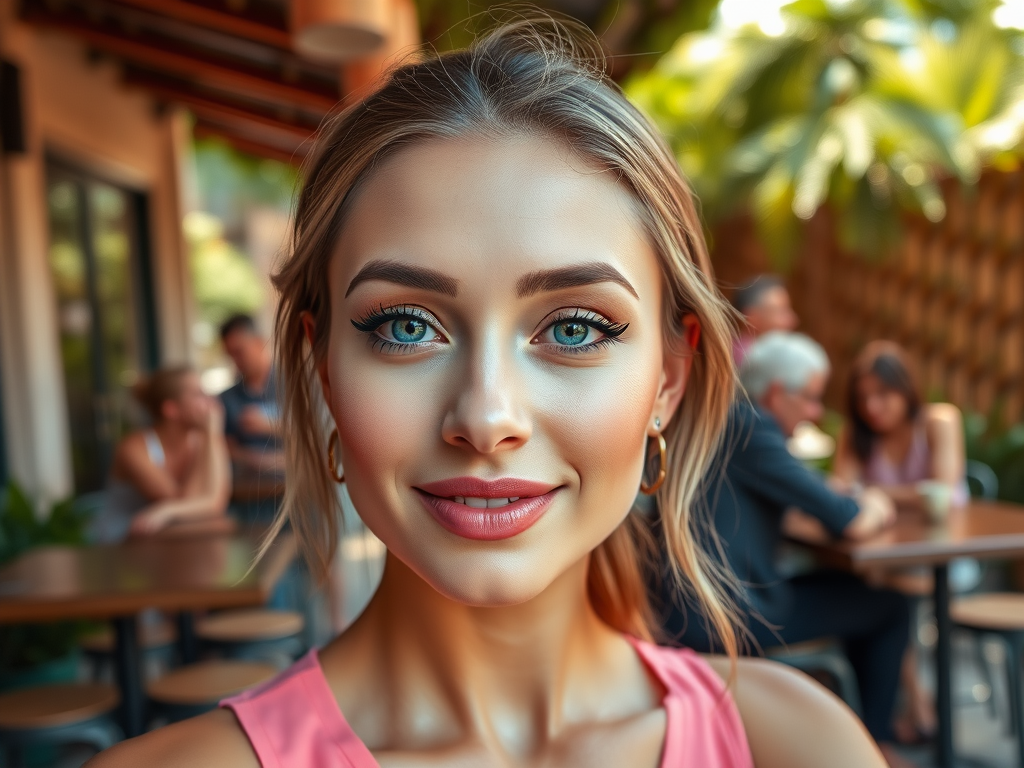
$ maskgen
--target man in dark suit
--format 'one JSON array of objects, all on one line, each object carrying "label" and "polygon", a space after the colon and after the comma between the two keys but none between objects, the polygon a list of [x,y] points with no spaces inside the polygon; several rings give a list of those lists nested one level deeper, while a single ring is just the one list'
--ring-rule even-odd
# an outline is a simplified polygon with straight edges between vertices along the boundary
[{"label": "man in dark suit", "polygon": [[[740,394],[732,409],[726,442],[705,484],[703,500],[727,563],[742,586],[736,598],[750,638],[762,648],[826,637],[842,639],[860,684],[865,724],[879,743],[892,741],[891,724],[902,658],[910,630],[907,598],[893,591],[872,588],[851,574],[823,570],[787,579],[775,564],[782,537],[782,520],[788,509],[798,509],[819,521],[832,535],[859,538],[873,534],[894,520],[893,502],[878,489],[867,488],[855,498],[832,491],[821,476],[788,453],[786,441],[798,423],[821,418],[821,401],[830,368],[821,346],[801,334],[773,332],[760,337],[749,350],[739,374],[747,395]],[[721,649],[700,613],[660,585],[654,601],[661,607],[667,639],[703,651]]]}]

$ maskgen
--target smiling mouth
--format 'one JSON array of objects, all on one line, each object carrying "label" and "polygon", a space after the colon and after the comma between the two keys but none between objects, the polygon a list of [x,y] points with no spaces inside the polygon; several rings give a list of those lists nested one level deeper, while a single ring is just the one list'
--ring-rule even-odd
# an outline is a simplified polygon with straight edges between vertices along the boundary
[{"label": "smiling mouth", "polygon": [[443,481],[414,488],[424,505],[435,521],[448,531],[463,538],[481,541],[493,541],[509,538],[525,531],[537,522],[549,508],[561,486],[516,480],[483,481],[477,478],[462,478],[449,481]]},{"label": "smiling mouth", "polygon": [[489,509],[500,508],[520,500],[520,497],[497,498],[467,497],[459,496],[455,496],[450,499],[456,503],[465,505],[472,508],[481,509],[487,508]]}]

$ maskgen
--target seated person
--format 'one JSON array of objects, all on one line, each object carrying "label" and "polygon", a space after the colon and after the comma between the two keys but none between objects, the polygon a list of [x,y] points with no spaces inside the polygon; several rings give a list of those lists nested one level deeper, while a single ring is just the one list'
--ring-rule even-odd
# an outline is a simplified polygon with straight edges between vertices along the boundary
[{"label": "seated person", "polygon": [[[834,466],[835,479],[850,488],[865,484],[881,487],[900,507],[923,508],[922,481],[937,481],[947,486],[946,494],[950,505],[957,506],[965,504],[969,497],[965,474],[966,461],[961,412],[953,404],[924,402],[911,365],[904,350],[894,342],[876,341],[867,345],[852,366],[848,381],[846,425],[839,441]],[[936,720],[930,696],[917,678],[915,657],[911,649],[905,661],[902,679],[909,705],[906,718],[898,722],[901,741],[910,742],[929,737],[936,731]],[[980,568],[976,560],[962,559],[951,562],[950,577],[955,590],[974,586],[980,578]],[[931,591],[930,574],[906,571],[889,578],[894,585],[915,594]]]},{"label": "seated person", "polygon": [[230,491],[230,470],[223,430],[223,414],[219,405],[202,391],[197,374],[187,366],[157,371],[135,386],[133,393],[151,417],[152,427],[127,434],[116,447],[106,501],[91,525],[91,537],[99,543],[112,543],[133,535],[153,534],[174,523],[217,517],[225,514]]},{"label": "seated person", "polygon": [[[787,579],[776,572],[775,557],[782,538],[783,515],[794,507],[818,519],[833,535],[859,538],[874,534],[894,519],[894,507],[884,492],[868,487],[855,498],[836,493],[815,473],[787,452],[786,439],[799,422],[821,418],[821,401],[830,369],[827,356],[818,344],[801,334],[771,332],[753,343],[739,374],[750,400],[740,393],[734,403],[716,469],[711,469],[697,508],[709,512],[725,563],[738,579],[735,598],[749,642],[763,648],[829,637],[842,640],[855,670],[862,695],[865,726],[887,754],[891,752],[891,721],[897,693],[902,655],[908,639],[909,608],[906,598],[897,592],[872,588],[850,573],[816,572]],[[708,633],[706,619],[666,587],[658,597],[667,639],[704,652],[717,650],[716,637]]]},{"label": "seated person", "polygon": [[906,354],[900,346],[892,342],[878,341],[868,345],[857,358],[850,372],[848,390],[847,424],[838,445],[834,468],[836,478],[851,485],[867,484],[881,487],[900,506],[924,507],[920,481],[933,480],[949,485],[949,498],[955,506],[965,504],[969,496],[965,475],[965,450],[961,415],[956,406],[946,403],[924,403]]},{"label": "seated person", "polygon": [[732,301],[735,308],[743,315],[746,325],[733,345],[733,354],[736,365],[741,365],[751,344],[761,335],[774,331],[794,331],[798,325],[798,319],[792,307],[790,296],[783,281],[779,277],[772,275],[760,275],[734,293]]},{"label": "seated person", "polygon": [[275,515],[284,478],[283,457],[276,386],[270,345],[258,332],[251,316],[241,314],[230,317],[221,327],[220,333],[224,350],[236,365],[240,380],[220,395],[225,410],[225,431],[234,470],[236,503],[243,520],[269,523]]}]

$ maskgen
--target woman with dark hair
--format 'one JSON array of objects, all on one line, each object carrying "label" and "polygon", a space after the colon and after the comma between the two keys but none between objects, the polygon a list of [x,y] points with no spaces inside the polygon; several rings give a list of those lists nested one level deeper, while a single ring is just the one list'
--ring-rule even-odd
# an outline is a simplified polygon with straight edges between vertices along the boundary
[{"label": "woman with dark hair", "polygon": [[[834,465],[834,475],[839,482],[850,486],[867,485],[881,487],[900,507],[924,510],[938,492],[952,506],[963,506],[969,495],[965,477],[965,452],[961,414],[956,406],[946,403],[924,403],[914,371],[905,351],[897,344],[888,340],[869,343],[853,363],[848,380],[847,426],[840,439]],[[918,682],[912,645],[905,656],[901,678],[907,695],[908,709],[905,717],[897,721],[896,730],[900,741],[909,742],[930,737],[937,727],[931,698]],[[893,580],[892,586],[913,595],[931,591],[912,577]]]},{"label": "woman with dark hair", "polygon": [[848,387],[847,427],[839,443],[833,472],[840,481],[881,487],[899,506],[923,508],[933,484],[921,485],[927,480],[948,486],[948,497],[954,507],[964,504],[968,497],[965,475],[965,454],[961,414],[955,406],[947,403],[924,403],[911,365],[904,350],[894,342],[876,341],[866,347],[852,365]]},{"label": "woman with dark hair", "polygon": [[113,543],[132,535],[154,534],[174,523],[212,518],[225,514],[230,492],[230,470],[225,440],[223,411],[219,403],[203,393],[197,373],[188,366],[157,370],[133,387],[133,395],[149,416],[152,426],[127,434],[117,446],[104,506],[91,525],[91,539],[103,543]]}]

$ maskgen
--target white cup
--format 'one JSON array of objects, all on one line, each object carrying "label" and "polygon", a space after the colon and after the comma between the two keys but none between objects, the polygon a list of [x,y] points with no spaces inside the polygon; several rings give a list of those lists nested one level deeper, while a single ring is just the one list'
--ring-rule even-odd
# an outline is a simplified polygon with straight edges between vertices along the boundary
[{"label": "white cup", "polygon": [[945,521],[952,506],[953,488],[947,483],[935,480],[925,480],[919,482],[915,487],[921,496],[930,519],[935,523],[940,523]]}]

